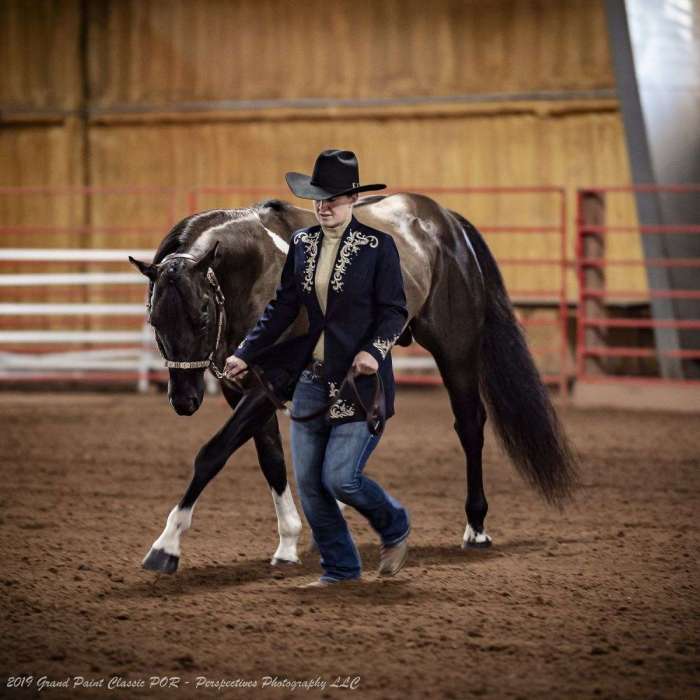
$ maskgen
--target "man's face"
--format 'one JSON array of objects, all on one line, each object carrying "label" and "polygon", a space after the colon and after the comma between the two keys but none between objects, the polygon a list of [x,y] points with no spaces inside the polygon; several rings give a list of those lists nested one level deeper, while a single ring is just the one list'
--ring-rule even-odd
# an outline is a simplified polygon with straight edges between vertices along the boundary
[{"label": "man's face", "polygon": [[353,204],[357,199],[357,194],[351,195],[342,195],[323,200],[314,200],[314,208],[317,219],[321,225],[328,227],[333,227],[337,226],[347,219],[350,213]]}]

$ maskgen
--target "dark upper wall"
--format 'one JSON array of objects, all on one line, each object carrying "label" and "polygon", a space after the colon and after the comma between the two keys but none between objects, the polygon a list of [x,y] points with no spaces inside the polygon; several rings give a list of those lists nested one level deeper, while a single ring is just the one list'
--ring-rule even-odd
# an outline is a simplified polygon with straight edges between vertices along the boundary
[{"label": "dark upper wall", "polygon": [[289,0],[173,0],[164,3],[147,0],[105,0],[84,3],[86,18],[81,18],[79,0],[1,0],[0,5],[0,57],[5,68],[0,86],[0,106],[69,108],[81,104],[80,50],[81,21],[86,32],[90,103],[95,108],[140,104],[164,106],[172,103],[229,100],[289,100],[303,98],[363,99],[612,88],[613,79],[606,41],[602,3],[597,0],[438,0],[349,0],[293,2]]}]

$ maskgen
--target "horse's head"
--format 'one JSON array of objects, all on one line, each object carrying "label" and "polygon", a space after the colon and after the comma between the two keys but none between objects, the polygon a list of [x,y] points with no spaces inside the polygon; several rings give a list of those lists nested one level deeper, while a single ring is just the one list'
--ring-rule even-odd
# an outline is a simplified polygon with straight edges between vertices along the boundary
[{"label": "horse's head", "polygon": [[[216,295],[221,293],[215,278],[208,274],[209,267],[213,270],[217,257],[218,241],[207,252],[195,259],[190,256],[170,255],[157,264],[149,264],[129,257],[130,261],[150,280],[150,322],[154,329],[159,347],[169,369],[168,397],[173,408],[180,415],[192,415],[201,405],[204,392],[204,372],[209,358],[216,349],[219,327],[219,317],[223,312],[223,307],[217,303]],[[177,366],[183,363],[197,364],[195,368]]]}]

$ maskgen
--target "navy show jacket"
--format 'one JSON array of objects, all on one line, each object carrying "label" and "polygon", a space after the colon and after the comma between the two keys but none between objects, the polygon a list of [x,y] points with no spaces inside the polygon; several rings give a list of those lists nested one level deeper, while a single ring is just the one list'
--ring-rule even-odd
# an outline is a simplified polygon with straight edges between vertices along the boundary
[{"label": "navy show jacket", "polygon": [[[367,419],[349,387],[338,395],[338,390],[357,353],[364,350],[377,360],[385,394],[386,419],[394,415],[394,377],[390,350],[399,338],[408,320],[408,313],[398,250],[391,235],[363,225],[352,217],[341,238],[329,281],[325,315],[320,306],[315,289],[315,272],[324,235],[320,224],[294,232],[275,297],[269,302],[257,323],[233,353],[248,363],[260,365],[282,399],[291,399],[295,385],[303,369],[312,359],[312,353],[320,334],[324,332],[324,373],[328,400],[337,399],[326,418],[331,425]],[[303,304],[308,313],[309,328],[306,334],[274,344],[296,318]],[[376,379],[371,375],[357,375],[356,386],[364,404],[370,407]]]}]

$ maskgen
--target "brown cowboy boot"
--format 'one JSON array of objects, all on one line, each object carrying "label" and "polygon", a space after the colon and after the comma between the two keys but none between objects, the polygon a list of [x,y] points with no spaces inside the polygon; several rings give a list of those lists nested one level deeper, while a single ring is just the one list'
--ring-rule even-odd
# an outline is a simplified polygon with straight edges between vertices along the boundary
[{"label": "brown cowboy boot", "polygon": [[391,546],[380,545],[380,562],[378,570],[378,575],[388,577],[396,575],[404,566],[407,558],[408,550],[408,535],[403,540],[396,544]]}]

